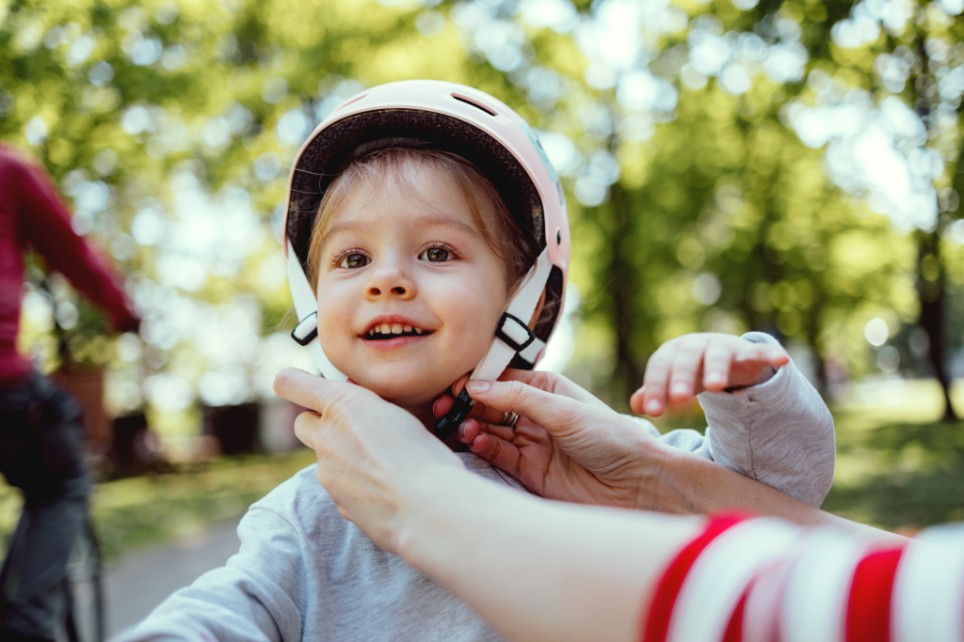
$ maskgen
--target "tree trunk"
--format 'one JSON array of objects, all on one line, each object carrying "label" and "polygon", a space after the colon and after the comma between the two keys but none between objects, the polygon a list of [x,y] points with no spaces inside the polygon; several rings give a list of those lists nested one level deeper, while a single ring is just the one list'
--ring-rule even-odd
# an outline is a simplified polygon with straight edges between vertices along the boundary
[{"label": "tree trunk", "polygon": [[[919,323],[929,338],[928,359],[934,374],[940,384],[945,402],[944,421],[955,422],[959,420],[951,402],[950,390],[951,380],[946,364],[945,319],[946,297],[945,287],[946,275],[941,253],[941,237],[946,224],[938,203],[937,217],[932,230],[919,233],[917,273],[920,310]],[[915,110],[925,127],[929,138],[932,133],[933,125],[931,100],[935,93],[936,83],[931,71],[922,32],[918,31],[915,39],[916,53],[922,71],[910,85],[914,101]]]},{"label": "tree trunk", "polygon": [[625,188],[617,182],[611,186],[610,203],[613,219],[613,249],[609,271],[611,276],[612,308],[614,327],[614,344],[613,393],[617,399],[626,401],[631,393],[642,384],[643,371],[640,367],[632,345],[634,326],[634,302],[638,292],[633,256],[637,249],[632,244],[630,203]]},{"label": "tree trunk", "polygon": [[933,231],[920,233],[918,246],[919,250],[917,267],[918,279],[918,293],[920,308],[919,325],[926,333],[929,341],[928,352],[928,360],[934,375],[940,384],[945,403],[944,421],[957,422],[959,418],[951,402],[950,388],[952,383],[946,363],[945,320],[946,297],[945,290],[945,272],[940,251],[940,239],[942,226],[938,223]]}]

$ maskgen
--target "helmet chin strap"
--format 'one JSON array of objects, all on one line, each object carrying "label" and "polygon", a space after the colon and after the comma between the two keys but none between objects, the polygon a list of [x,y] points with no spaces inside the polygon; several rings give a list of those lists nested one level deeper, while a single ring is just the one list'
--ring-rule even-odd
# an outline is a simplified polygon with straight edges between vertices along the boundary
[{"label": "helmet chin strap", "polygon": [[299,344],[308,348],[310,355],[323,377],[333,380],[344,381],[348,378],[330,363],[317,338],[317,301],[292,244],[289,240],[287,251],[287,269],[289,285],[293,302],[299,322],[291,333],[292,338]]},{"label": "helmet chin strap", "polygon": [[[517,354],[533,366],[546,344],[534,334],[529,324],[549,277],[552,265],[549,259],[547,248],[543,250],[524,279],[500,319],[496,332],[496,337],[488,353],[470,375],[469,379],[483,379],[488,380],[497,379]],[[451,435],[467,414],[473,402],[464,388],[449,412],[436,423],[435,432],[442,440]]]}]

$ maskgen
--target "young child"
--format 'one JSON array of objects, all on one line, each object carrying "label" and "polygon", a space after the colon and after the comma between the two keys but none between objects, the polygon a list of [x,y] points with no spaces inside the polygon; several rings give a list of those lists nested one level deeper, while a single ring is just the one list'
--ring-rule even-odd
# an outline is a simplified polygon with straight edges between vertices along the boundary
[{"label": "young child", "polygon": [[[504,104],[475,89],[436,81],[405,81],[372,88],[345,102],[321,124],[301,149],[291,176],[285,231],[290,282],[299,323],[291,335],[310,349],[324,377],[349,379],[409,411],[443,439],[453,437],[471,402],[464,393],[441,422],[433,417],[433,403],[460,378],[495,379],[508,366],[532,368],[555,324],[560,310],[569,255],[569,232],[562,192],[552,168],[525,122]],[[500,636],[447,590],[377,546],[340,514],[309,467],[254,504],[239,524],[240,551],[226,563],[170,597],[142,623],[118,639],[429,640],[495,640]],[[460,454],[467,467],[492,480],[518,488],[518,483],[471,453]]]}]

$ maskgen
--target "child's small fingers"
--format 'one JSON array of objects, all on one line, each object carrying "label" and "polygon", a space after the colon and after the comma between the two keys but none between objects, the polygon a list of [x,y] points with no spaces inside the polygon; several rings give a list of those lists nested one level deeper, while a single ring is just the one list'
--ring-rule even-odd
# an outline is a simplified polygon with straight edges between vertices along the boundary
[{"label": "child's small fingers", "polygon": [[790,362],[790,357],[786,350],[780,346],[769,346],[768,355],[768,360],[770,365],[777,368]]},{"label": "child's small fingers", "polygon": [[762,363],[769,363],[770,357],[769,346],[761,344],[750,344],[741,348],[734,357],[734,362],[741,364]]},{"label": "child's small fingers", "polygon": [[633,413],[640,415],[646,414],[645,409],[645,388],[640,386],[631,396],[629,404]]},{"label": "child's small fingers", "polygon": [[717,391],[726,388],[729,381],[733,352],[732,347],[723,342],[710,342],[707,346],[703,359],[703,389]]},{"label": "child's small fingers", "polygon": [[769,365],[777,368],[788,363],[790,359],[788,354],[781,346],[777,346],[761,344],[755,344],[751,347],[742,349],[738,354],[736,358],[737,362],[743,364],[751,364],[756,363]]},{"label": "child's small fingers", "polygon": [[697,391],[697,386],[699,377],[702,367],[704,343],[691,343],[680,344],[674,356],[671,376],[669,384],[669,398],[672,402],[681,403],[690,400]]},{"label": "child's small fingers", "polygon": [[656,416],[661,415],[665,408],[667,400],[669,382],[673,361],[673,357],[675,350],[673,344],[666,344],[654,353],[647,364],[642,389],[643,396],[641,414]]}]

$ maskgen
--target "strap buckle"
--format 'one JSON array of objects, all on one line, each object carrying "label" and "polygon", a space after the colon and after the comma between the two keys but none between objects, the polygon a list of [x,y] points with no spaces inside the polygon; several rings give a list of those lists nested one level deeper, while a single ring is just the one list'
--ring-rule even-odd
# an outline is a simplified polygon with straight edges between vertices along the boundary
[{"label": "strap buckle", "polygon": [[317,324],[317,312],[312,312],[298,323],[292,331],[291,336],[299,345],[306,346],[312,343],[318,335]]},{"label": "strap buckle", "polygon": [[496,336],[518,353],[522,352],[538,338],[527,324],[517,317],[507,312],[503,313],[496,331]]}]

